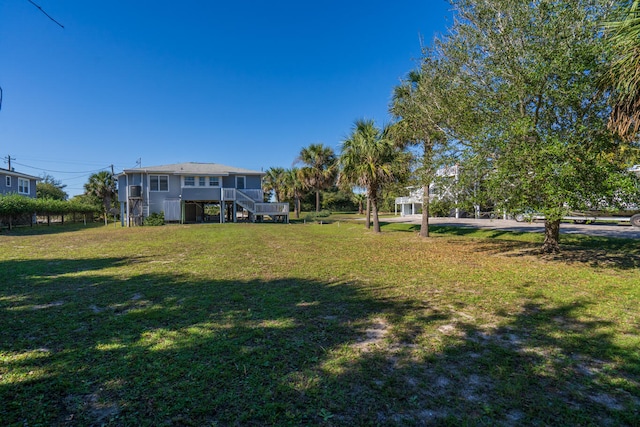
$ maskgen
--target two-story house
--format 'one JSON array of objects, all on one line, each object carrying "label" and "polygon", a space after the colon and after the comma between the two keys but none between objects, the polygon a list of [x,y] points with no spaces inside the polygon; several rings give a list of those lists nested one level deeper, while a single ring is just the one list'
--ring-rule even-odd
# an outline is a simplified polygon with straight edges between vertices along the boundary
[{"label": "two-story house", "polygon": [[276,220],[289,221],[289,203],[267,203],[263,201],[262,179],[264,172],[232,167],[214,163],[187,162],[175,164],[126,169],[118,176],[118,199],[121,204],[121,216],[123,225],[139,225],[150,214],[163,212],[165,221],[188,222],[237,222],[240,218],[252,221],[261,220],[266,217]]},{"label": "two-story house", "polygon": [[36,183],[41,180],[41,178],[18,172],[11,168],[11,170],[0,168],[0,194],[7,194],[14,193],[32,198],[36,198]]}]

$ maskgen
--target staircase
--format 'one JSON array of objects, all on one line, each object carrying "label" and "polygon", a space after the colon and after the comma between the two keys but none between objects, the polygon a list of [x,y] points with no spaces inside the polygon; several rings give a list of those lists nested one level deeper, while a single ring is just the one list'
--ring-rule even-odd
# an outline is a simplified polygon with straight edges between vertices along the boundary
[{"label": "staircase", "polygon": [[[244,191],[235,189],[234,193],[235,202],[240,206],[250,212],[250,217],[253,223],[257,219],[255,218],[262,219],[267,216],[274,220],[283,219],[287,224],[289,221],[289,203],[270,203],[262,201],[262,191],[252,191],[252,197]],[[225,197],[232,194],[227,191],[231,189],[225,189]]]}]

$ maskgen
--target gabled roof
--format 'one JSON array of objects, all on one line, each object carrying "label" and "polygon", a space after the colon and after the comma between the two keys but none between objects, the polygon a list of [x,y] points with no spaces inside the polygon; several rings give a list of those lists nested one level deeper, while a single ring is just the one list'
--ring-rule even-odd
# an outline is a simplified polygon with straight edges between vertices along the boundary
[{"label": "gabled roof", "polygon": [[23,173],[19,172],[17,172],[14,170],[10,170],[2,168],[0,168],[0,174],[7,175],[15,176],[16,177],[28,179],[32,179],[37,181],[41,181],[43,179],[42,178]]},{"label": "gabled roof", "polygon": [[144,167],[139,168],[126,169],[122,172],[126,174],[133,173],[158,173],[180,175],[212,175],[216,176],[239,175],[265,175],[265,172],[233,167],[215,163],[184,162],[186,163],[169,164],[165,165]]}]

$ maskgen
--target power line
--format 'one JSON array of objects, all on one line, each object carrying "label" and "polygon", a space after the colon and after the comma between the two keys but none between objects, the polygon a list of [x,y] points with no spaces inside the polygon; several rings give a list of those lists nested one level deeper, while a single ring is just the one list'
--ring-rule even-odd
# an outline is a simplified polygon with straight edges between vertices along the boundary
[{"label": "power line", "polygon": [[53,173],[76,174],[89,174],[98,172],[104,170],[110,169],[111,165],[99,169],[87,171],[62,171],[46,169],[32,166],[20,163],[14,161],[13,163],[18,165],[32,169],[39,170],[45,172]]},{"label": "power line", "polygon": [[64,27],[61,23],[56,20],[45,11],[37,4],[31,0],[26,0],[37,8],[46,16],[52,21],[64,29]]}]

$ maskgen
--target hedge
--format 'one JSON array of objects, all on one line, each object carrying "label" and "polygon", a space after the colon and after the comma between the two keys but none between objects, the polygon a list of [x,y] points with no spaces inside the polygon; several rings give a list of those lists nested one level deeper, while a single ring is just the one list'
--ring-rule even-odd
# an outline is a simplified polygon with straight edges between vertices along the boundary
[{"label": "hedge", "polygon": [[9,194],[5,195],[0,195],[0,221],[9,223],[10,228],[13,221],[21,216],[37,214],[38,215],[48,215],[83,214],[91,214],[101,211],[94,206],[76,202],[47,199],[35,199],[16,194]]}]

